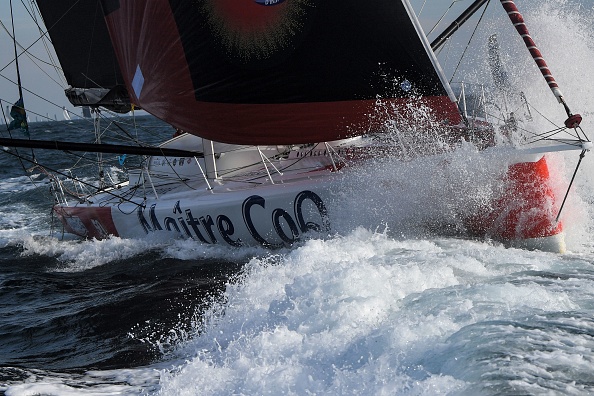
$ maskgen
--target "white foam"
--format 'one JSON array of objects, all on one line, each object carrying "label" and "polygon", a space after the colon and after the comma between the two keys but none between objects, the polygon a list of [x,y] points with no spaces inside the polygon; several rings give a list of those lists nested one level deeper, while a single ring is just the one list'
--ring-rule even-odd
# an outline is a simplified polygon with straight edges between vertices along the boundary
[{"label": "white foam", "polygon": [[240,282],[228,286],[224,306],[214,307],[204,333],[180,349],[180,356],[195,356],[175,370],[163,372],[162,394],[190,394],[200,389],[202,394],[241,393],[245,394],[318,393],[376,394],[389,390],[394,393],[424,393],[438,385],[443,393],[463,389],[465,381],[423,368],[428,354],[435,353],[448,338],[466,325],[495,318],[509,317],[518,311],[534,310],[565,311],[579,307],[567,293],[534,284],[518,285],[506,281],[506,275],[523,270],[546,270],[556,265],[558,256],[490,246],[466,241],[446,240],[398,241],[360,229],[347,237],[324,241],[309,241],[305,246],[283,256],[252,260]]},{"label": "white foam", "polygon": [[[23,396],[46,395],[73,396],[83,395],[88,396],[131,395],[147,394],[151,388],[151,383],[155,384],[158,379],[158,373],[155,369],[141,368],[132,370],[120,369],[122,370],[89,371],[81,375],[75,374],[64,374],[35,370],[28,371],[16,369],[27,375],[28,379],[23,383],[0,387],[0,391],[5,391],[6,396]],[[88,385],[101,383],[101,386],[90,386]]]},{"label": "white foam", "polygon": [[62,263],[55,271],[74,272],[87,270],[113,261],[126,259],[150,251],[159,247],[160,245],[150,240],[123,239],[115,237],[103,240],[79,240],[61,241],[54,237],[47,237],[23,235],[21,239],[15,242],[25,250],[20,254],[24,256],[35,255],[42,255],[55,257]]}]

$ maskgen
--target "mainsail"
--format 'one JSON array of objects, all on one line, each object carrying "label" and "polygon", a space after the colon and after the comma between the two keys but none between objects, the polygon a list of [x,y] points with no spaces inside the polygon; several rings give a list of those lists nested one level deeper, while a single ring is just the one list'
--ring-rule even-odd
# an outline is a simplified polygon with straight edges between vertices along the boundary
[{"label": "mainsail", "polygon": [[104,20],[99,0],[66,1],[36,0],[38,6],[51,39],[67,81],[70,86],[66,91],[66,95],[71,103],[76,106],[103,107],[113,111],[124,113],[131,110],[130,100],[120,71]]},{"label": "mainsail", "polygon": [[372,117],[378,100],[392,105],[397,117],[407,117],[406,104],[413,100],[426,106],[435,118],[451,125],[460,123],[460,116],[449,87],[445,86],[436,69],[436,63],[407,1],[387,0],[368,2],[357,0],[289,0],[285,1],[185,0],[102,0],[108,28],[132,102],[179,129],[216,141],[239,144],[281,144],[329,141],[378,130],[382,124]]}]

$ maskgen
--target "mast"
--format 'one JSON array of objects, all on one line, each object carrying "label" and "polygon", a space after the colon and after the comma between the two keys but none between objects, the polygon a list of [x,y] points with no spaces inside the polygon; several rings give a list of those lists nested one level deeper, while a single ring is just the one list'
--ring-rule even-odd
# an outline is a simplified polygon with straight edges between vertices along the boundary
[{"label": "mast", "polygon": [[202,139],[202,143],[204,155],[205,164],[206,172],[206,178],[213,180],[218,178],[218,176],[215,157],[214,144],[212,140]]},{"label": "mast", "polygon": [[457,99],[441,66],[426,36],[409,0],[401,0],[408,14],[428,56],[431,61],[438,76],[451,101],[457,104]]}]

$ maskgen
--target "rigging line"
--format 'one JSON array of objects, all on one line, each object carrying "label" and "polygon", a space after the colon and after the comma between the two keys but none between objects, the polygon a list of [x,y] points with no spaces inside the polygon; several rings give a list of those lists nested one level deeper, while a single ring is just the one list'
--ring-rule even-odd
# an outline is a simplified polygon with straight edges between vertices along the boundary
[{"label": "rigging line", "polygon": [[[39,65],[34,61],[38,61],[46,64],[49,66],[54,66],[40,59],[27,52],[26,54],[33,64],[43,73],[51,80],[56,83],[56,84],[62,88],[63,84],[62,83],[57,81],[51,76]],[[21,45],[17,43],[20,48],[24,48]],[[0,20],[0,25],[2,25],[2,23]],[[9,79],[9,81],[14,82]]]},{"label": "rigging line", "polygon": [[[567,131],[567,127],[560,127],[553,130],[537,133],[531,131],[518,125],[519,126],[516,126],[517,129],[523,132],[528,133],[535,137],[543,136],[550,133],[553,134],[559,133],[563,131]],[[500,117],[496,114],[492,113],[487,113],[487,116],[501,122],[505,122],[505,119]]]},{"label": "rigging line", "polygon": [[[129,134],[126,130],[121,127],[119,123],[109,119],[110,123],[104,130],[105,132],[109,126],[113,125],[118,129],[133,142],[141,146],[143,146],[146,144],[135,138]],[[101,115],[102,117],[107,120],[107,117],[102,114]]]},{"label": "rigging line", "polygon": [[[551,137],[555,135],[564,131],[567,133],[568,129],[564,127],[553,130],[537,133],[531,131],[516,124],[516,128],[522,132],[527,133],[531,135],[530,137],[536,138],[534,140],[527,142],[519,143],[522,145],[527,145],[541,141],[551,141],[564,143],[569,144],[561,139],[552,139]],[[486,114],[491,118],[495,119],[499,121],[505,121],[493,114]],[[580,140],[578,136],[570,135],[576,137],[576,139]]]},{"label": "rigging line", "polygon": [[454,71],[450,80],[450,83],[452,79],[453,79],[457,72],[465,55],[476,32],[480,24],[481,23],[490,3],[490,1],[488,1],[484,8],[482,13],[478,21],[477,22],[475,27],[470,38],[469,39],[467,44]]},{"label": "rigging line", "polygon": [[571,146],[578,147],[582,148],[582,144],[577,144],[577,140],[574,144],[574,142],[570,142],[564,139],[555,139],[548,137],[547,137],[539,139],[528,142],[523,144],[526,145],[534,143],[541,141],[557,142],[558,143],[565,144]]},{"label": "rigging line", "polygon": [[[107,89],[109,89],[102,86],[96,82],[91,78],[87,76],[88,75],[82,72],[80,74],[87,80],[94,84],[97,88]],[[89,49],[89,59],[90,57],[90,53],[91,51]],[[88,62],[87,67],[87,69],[90,63],[91,62]]]},{"label": "rigging line", "polygon": [[522,143],[522,145],[529,145],[538,142],[544,141],[548,141],[559,142],[560,143],[565,141],[565,139],[556,139],[552,138],[555,134],[555,133],[544,136],[534,138],[533,140]]},{"label": "rigging line", "polygon": [[[84,197],[84,196],[88,194],[81,193],[76,192],[78,191],[73,191],[68,188],[64,185],[61,185],[60,188],[62,190],[68,195],[74,198],[80,199]],[[40,165],[35,166],[30,169],[34,169],[37,168],[44,174],[52,181],[55,183],[59,183],[59,179],[53,174],[47,171],[44,167]]]},{"label": "rigging line", "polygon": [[436,29],[443,19],[447,14],[456,2],[462,1],[460,0],[453,0],[449,7],[439,19],[433,27],[426,35],[427,36],[428,36]]},{"label": "rigging line", "polygon": [[[148,145],[141,142],[133,137],[116,122],[112,120],[108,120],[106,116],[104,116],[102,112],[98,114],[110,123],[102,130],[104,131],[102,134],[106,132],[111,125],[113,125],[119,129],[124,133],[124,135],[128,136],[129,140],[121,139],[124,141],[131,141],[137,144],[141,147],[154,147],[149,144]],[[73,166],[76,167],[82,159],[86,159],[90,161],[91,160],[83,156],[87,154],[88,153],[84,153],[80,158]]]},{"label": "rigging line", "polygon": [[573,144],[567,142],[566,139],[552,139],[551,137],[562,132],[564,132],[571,137],[575,138],[579,142],[589,141],[588,136],[584,136],[585,140],[580,136],[579,132],[575,131],[575,133],[572,133],[572,129],[565,127],[561,127],[556,129],[539,133],[538,134],[524,129],[523,130],[531,134],[536,138],[540,137],[540,139],[532,140],[534,141],[524,144],[528,144],[540,141],[546,140],[559,142],[568,144],[573,145]]},{"label": "rigging line", "polygon": [[[105,193],[114,197],[128,202],[138,206],[142,206],[144,205],[127,199],[117,194],[115,194],[107,190],[103,190],[99,189],[94,185],[72,176],[66,174],[57,170],[44,166],[45,169],[49,171],[64,177],[70,180],[76,181],[89,187],[91,187],[99,192]],[[39,167],[39,164],[30,159],[23,156],[17,153],[13,153],[9,151],[2,150],[2,152],[21,159],[27,162],[29,162]]]},{"label": "rigging line", "polygon": [[[10,0],[11,17],[12,29],[12,34],[14,50],[15,59],[16,65],[17,79],[20,99],[22,100],[23,98],[21,83],[20,68],[19,69],[18,55],[16,41],[15,30],[13,13],[12,0]],[[23,110],[24,108],[24,101],[23,103]]]},{"label": "rigging line", "polygon": [[[306,152],[303,156],[279,170],[284,171],[296,165],[296,164],[300,162],[307,157],[307,154],[312,153],[315,148],[318,144],[313,144]],[[234,171],[238,171],[242,169],[245,169],[260,163],[262,161],[258,161],[241,167],[237,167],[231,170],[229,170],[229,172]],[[276,155],[271,158],[276,159],[277,159],[284,154],[284,152]],[[258,176],[253,179],[250,180],[258,179],[264,176]],[[234,179],[229,179],[232,180]]]},{"label": "rigging line", "polygon": [[[63,70],[59,67],[58,67],[48,46],[44,36],[43,35],[43,30],[39,24],[34,10],[36,9],[41,16],[39,9],[34,6],[35,2],[32,0],[30,1],[31,7],[31,11],[28,7],[24,2],[24,0],[21,0],[22,5],[28,13],[31,18],[31,20],[35,23],[42,38],[44,46],[46,52],[52,63],[51,64],[47,62],[43,61],[42,62],[52,66],[56,70]],[[62,81],[65,81],[63,74],[62,75]],[[59,84],[62,86],[64,84]],[[60,75],[60,73],[57,74]]]},{"label": "rigging line", "polygon": [[[162,155],[165,159],[169,165],[171,169],[175,174],[178,179],[189,188],[194,190],[195,188],[191,187],[186,181],[186,180],[181,177],[173,167],[168,158],[176,155],[172,155],[166,156],[162,149]],[[81,162],[79,161],[86,160],[92,162],[92,160],[84,156],[88,153],[81,154],[76,154],[67,149],[63,149],[61,150],[72,155],[79,158],[74,165],[75,168]],[[183,152],[180,151],[180,155],[183,155]],[[167,151],[167,148],[164,148],[165,152]],[[134,147],[130,147],[131,151]],[[101,161],[97,161],[97,163],[101,163]],[[58,147],[55,148],[59,149]],[[155,148],[158,149],[158,147]]]},{"label": "rigging line", "polygon": [[427,0],[424,0],[424,1],[418,14],[418,17],[420,17],[427,2]]},{"label": "rigging line", "polygon": [[[51,44],[51,40],[49,40],[44,36],[42,40],[47,55],[50,61],[52,66],[62,82],[61,85],[63,87],[68,85],[65,76],[61,67],[54,57],[52,51],[48,42]],[[34,0],[30,0],[31,7],[30,5],[31,10],[30,14],[33,20],[37,24],[39,34],[43,36],[43,30],[39,24],[37,16],[42,14],[37,4]],[[51,48],[54,48],[52,43]]]},{"label": "rigging line", "polygon": [[[55,106],[60,109],[62,109],[62,106],[55,103],[46,98],[43,97],[30,90],[23,86],[21,86],[23,90],[32,95],[50,104]],[[17,85],[17,83],[12,80],[1,74],[0,74],[0,78],[1,77],[7,80],[11,83],[15,85]],[[30,112],[32,113],[43,117],[51,120],[51,118],[43,116],[43,115],[36,113]],[[0,72],[1,73],[2,69]]]},{"label": "rigging line", "polygon": [[524,129],[525,132],[529,133],[535,138],[548,136],[552,136],[566,130],[566,128],[559,128],[557,129],[551,130],[538,133],[532,132],[528,130]]},{"label": "rigging line", "polygon": [[572,185],[576,176],[578,170],[584,157],[587,150],[585,150],[585,149],[581,151],[578,162],[573,174],[567,190],[559,210],[556,218],[555,221],[558,222],[562,211],[565,204]]},{"label": "rigging line", "polygon": [[[60,18],[54,25],[48,29],[37,39],[31,44],[27,47],[26,47],[24,51],[27,51],[32,47],[40,40],[41,40],[48,34],[50,29],[52,28],[64,18],[68,12],[78,4],[81,0],[77,0]],[[0,73],[1,72],[10,66],[17,59],[13,59],[6,65],[2,68],[0,69]]]},{"label": "rigging line", "polygon": [[[96,160],[91,159],[84,156],[89,153],[86,152],[82,154],[78,154],[72,151],[68,150],[61,150],[64,152],[78,158],[77,162],[68,169],[81,169],[85,167],[90,167],[96,165]],[[108,159],[104,162],[116,164],[117,159]],[[85,160],[89,162],[90,163],[78,165],[83,160]]]},{"label": "rigging line", "polygon": [[[182,178],[174,168],[169,159],[167,156],[163,156],[171,170],[175,173],[177,179],[180,181],[189,188],[193,190],[197,190],[197,188],[192,187],[187,183],[187,179]],[[150,176],[150,175],[148,167],[149,163],[148,165],[147,163],[146,172],[149,173],[149,178]],[[197,157],[195,161],[198,161]]]},{"label": "rigging line", "polygon": [[309,153],[313,152],[313,151],[317,145],[318,144],[313,144],[310,149],[306,151],[306,154],[305,154],[297,160],[292,163],[288,165],[284,168],[282,168],[283,171],[288,168],[291,167],[305,159]]},{"label": "rigging line", "polygon": [[[13,43],[17,76],[19,95],[19,101],[22,107],[24,114],[25,119],[21,126],[22,130],[24,122],[24,128],[27,135],[29,134],[29,129],[27,119],[27,114],[25,108],[23,95],[23,91],[21,81],[20,69],[18,60],[18,56],[16,40],[14,18],[12,0],[10,0],[10,9],[12,29]],[[31,156],[35,161],[35,155],[33,149],[31,149]],[[10,128],[7,124],[7,129],[9,133],[9,136],[13,137],[10,132]],[[26,173],[26,170],[23,163],[21,161],[21,166]]]},{"label": "rigging line", "polygon": [[[125,135],[129,137],[130,140],[140,145],[147,145],[136,138],[132,137],[127,131],[123,129],[120,125],[131,125],[125,121],[125,119],[116,113],[112,112],[108,110],[104,109],[104,112],[101,112],[101,116],[122,131]],[[162,137],[161,133],[155,133],[150,129],[145,126],[139,127],[135,124],[134,127],[143,131],[154,137]],[[116,117],[119,122],[112,121],[107,119],[107,117],[102,113],[106,112],[111,115]]]},{"label": "rigging line", "polygon": [[531,105],[531,104],[527,102],[528,106],[538,113],[538,114],[546,120],[551,124],[560,129],[562,129],[562,127],[560,127],[553,121],[547,117],[542,113],[535,107]]},{"label": "rigging line", "polygon": [[[229,181],[244,183],[253,184],[262,184],[262,182],[255,182],[250,180],[255,180],[263,177],[266,175],[261,175],[253,177],[252,179],[246,180],[234,179],[236,178],[224,176],[226,174],[238,171],[249,168],[262,162],[258,161],[253,163],[245,165],[240,167],[230,168],[220,171],[222,178]],[[300,159],[292,163],[281,169],[283,171],[288,168],[293,166],[304,158],[300,158]],[[277,159],[278,157],[283,155],[283,152],[272,157],[273,159]],[[307,152],[311,152],[314,149],[316,145],[313,145],[311,149]],[[244,177],[246,176],[239,175],[236,177]],[[235,151],[236,150],[231,150],[226,153]]]},{"label": "rigging line", "polygon": [[0,21],[0,25],[7,34],[11,40],[14,40],[18,46],[22,51],[21,55],[25,54],[32,60],[34,59],[39,62],[45,64],[49,66],[56,67],[56,65],[52,63],[46,61],[36,56],[30,52],[26,50],[24,46],[17,41],[15,39],[11,33],[1,20]]}]

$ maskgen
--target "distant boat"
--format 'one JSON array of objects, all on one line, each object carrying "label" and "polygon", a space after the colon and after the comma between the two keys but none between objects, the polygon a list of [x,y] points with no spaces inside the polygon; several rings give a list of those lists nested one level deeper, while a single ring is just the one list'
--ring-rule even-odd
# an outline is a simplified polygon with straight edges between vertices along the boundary
[{"label": "distant boat", "polygon": [[[497,164],[505,175],[504,190],[481,208],[459,214],[469,233],[517,246],[555,251],[565,249],[559,214],[563,204],[550,185],[546,152],[571,149],[586,153],[592,145],[579,126],[582,117],[571,112],[531,38],[513,1],[501,1],[504,8],[522,35],[558,101],[562,103],[569,117],[558,133],[570,131],[573,138],[550,134],[523,151],[506,144],[495,146],[495,127],[466,109],[466,96],[456,97],[433,51],[486,1],[476,1],[431,46],[408,0],[362,2],[358,0],[290,1],[242,1],[228,7],[216,1],[193,2],[178,0],[102,1],[105,19],[87,23],[79,19],[95,15],[96,2],[36,0],[72,89],[65,91],[72,104],[95,108],[101,106],[124,112],[136,105],[172,125],[178,132],[157,148],[96,145],[96,151],[148,155],[145,167],[129,171],[129,181],[112,186],[101,179],[98,192],[71,199],[59,195],[54,210],[68,232],[87,238],[140,237],[157,232],[198,240],[206,244],[290,246],[309,232],[325,234],[349,231],[341,226],[350,218],[365,219],[358,211],[373,213],[375,208],[333,206],[340,193],[339,178],[384,157],[407,160],[445,153],[466,140],[498,162],[497,150],[516,153]],[[87,58],[76,51],[83,48],[100,47],[96,73],[89,73]],[[505,133],[517,133],[515,114],[506,114]],[[79,33],[80,25],[99,26],[92,36],[71,38]],[[93,151],[93,147],[65,143],[57,149]],[[371,174],[360,182],[379,187],[385,182]]]},{"label": "distant boat", "polygon": [[71,120],[71,117],[67,109],[65,108],[67,107],[63,107],[63,112],[64,120],[69,121]]}]

